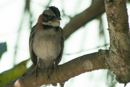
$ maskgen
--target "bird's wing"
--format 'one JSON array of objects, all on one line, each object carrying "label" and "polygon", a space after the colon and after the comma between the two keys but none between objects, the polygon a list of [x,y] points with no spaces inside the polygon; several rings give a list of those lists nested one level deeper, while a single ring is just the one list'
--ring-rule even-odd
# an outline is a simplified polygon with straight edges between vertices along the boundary
[{"label": "bird's wing", "polygon": [[29,44],[30,56],[32,61],[35,66],[37,65],[37,57],[34,52],[33,50],[33,46],[34,34],[35,29],[37,25],[36,23],[36,25],[32,27],[29,40]]},{"label": "bird's wing", "polygon": [[64,41],[63,30],[59,27],[62,34],[61,41],[61,49],[60,53],[56,59],[55,62],[56,67],[57,66],[61,60],[63,53],[64,45]]}]

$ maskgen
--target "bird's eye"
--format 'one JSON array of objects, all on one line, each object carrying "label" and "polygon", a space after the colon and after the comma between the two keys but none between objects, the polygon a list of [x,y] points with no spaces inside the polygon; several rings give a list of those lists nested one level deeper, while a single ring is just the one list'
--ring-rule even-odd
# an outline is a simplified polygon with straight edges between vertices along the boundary
[{"label": "bird's eye", "polygon": [[51,17],[51,15],[48,15],[48,17]]}]

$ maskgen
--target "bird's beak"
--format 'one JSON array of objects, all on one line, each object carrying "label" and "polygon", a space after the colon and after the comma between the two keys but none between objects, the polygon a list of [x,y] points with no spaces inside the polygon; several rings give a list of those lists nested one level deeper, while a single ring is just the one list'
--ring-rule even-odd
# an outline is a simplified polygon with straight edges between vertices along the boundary
[{"label": "bird's beak", "polygon": [[57,18],[53,18],[53,21],[60,21],[62,19],[59,17],[55,17]]}]

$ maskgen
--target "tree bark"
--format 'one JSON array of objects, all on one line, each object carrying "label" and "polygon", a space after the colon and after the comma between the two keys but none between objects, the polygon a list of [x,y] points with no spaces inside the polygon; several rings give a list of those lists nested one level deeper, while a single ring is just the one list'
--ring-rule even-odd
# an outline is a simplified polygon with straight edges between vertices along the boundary
[{"label": "tree bark", "polygon": [[105,61],[105,56],[107,56],[108,51],[102,50],[101,50],[98,52],[86,55],[84,55],[68,62],[62,65],[60,65],[56,68],[55,68],[50,76],[50,77],[49,79],[46,71],[42,71],[42,70],[37,72],[37,77],[35,76],[36,74],[35,72],[31,72],[23,75],[17,79],[17,81],[15,80],[4,86],[5,87],[34,87],[38,86],[45,85],[53,83],[60,83],[64,82],[73,77],[85,72],[88,72],[99,69],[104,69],[106,68]]},{"label": "tree bark", "polygon": [[122,83],[126,83],[130,81],[130,38],[128,34],[129,32],[128,19],[126,5],[126,1],[124,0],[105,0],[105,5],[107,17],[108,25],[109,29],[108,27],[110,38],[110,45],[109,56],[106,57],[107,62],[109,65],[110,70],[114,72],[116,74],[116,78],[118,82]]}]

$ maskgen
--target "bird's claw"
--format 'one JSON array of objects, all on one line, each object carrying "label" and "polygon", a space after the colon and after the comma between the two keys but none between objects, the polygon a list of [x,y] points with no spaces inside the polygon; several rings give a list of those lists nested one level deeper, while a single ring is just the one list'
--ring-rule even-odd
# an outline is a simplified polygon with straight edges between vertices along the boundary
[{"label": "bird's claw", "polygon": [[33,72],[35,72],[35,76],[37,79],[38,73],[39,70],[40,72],[40,69],[37,65]]}]

